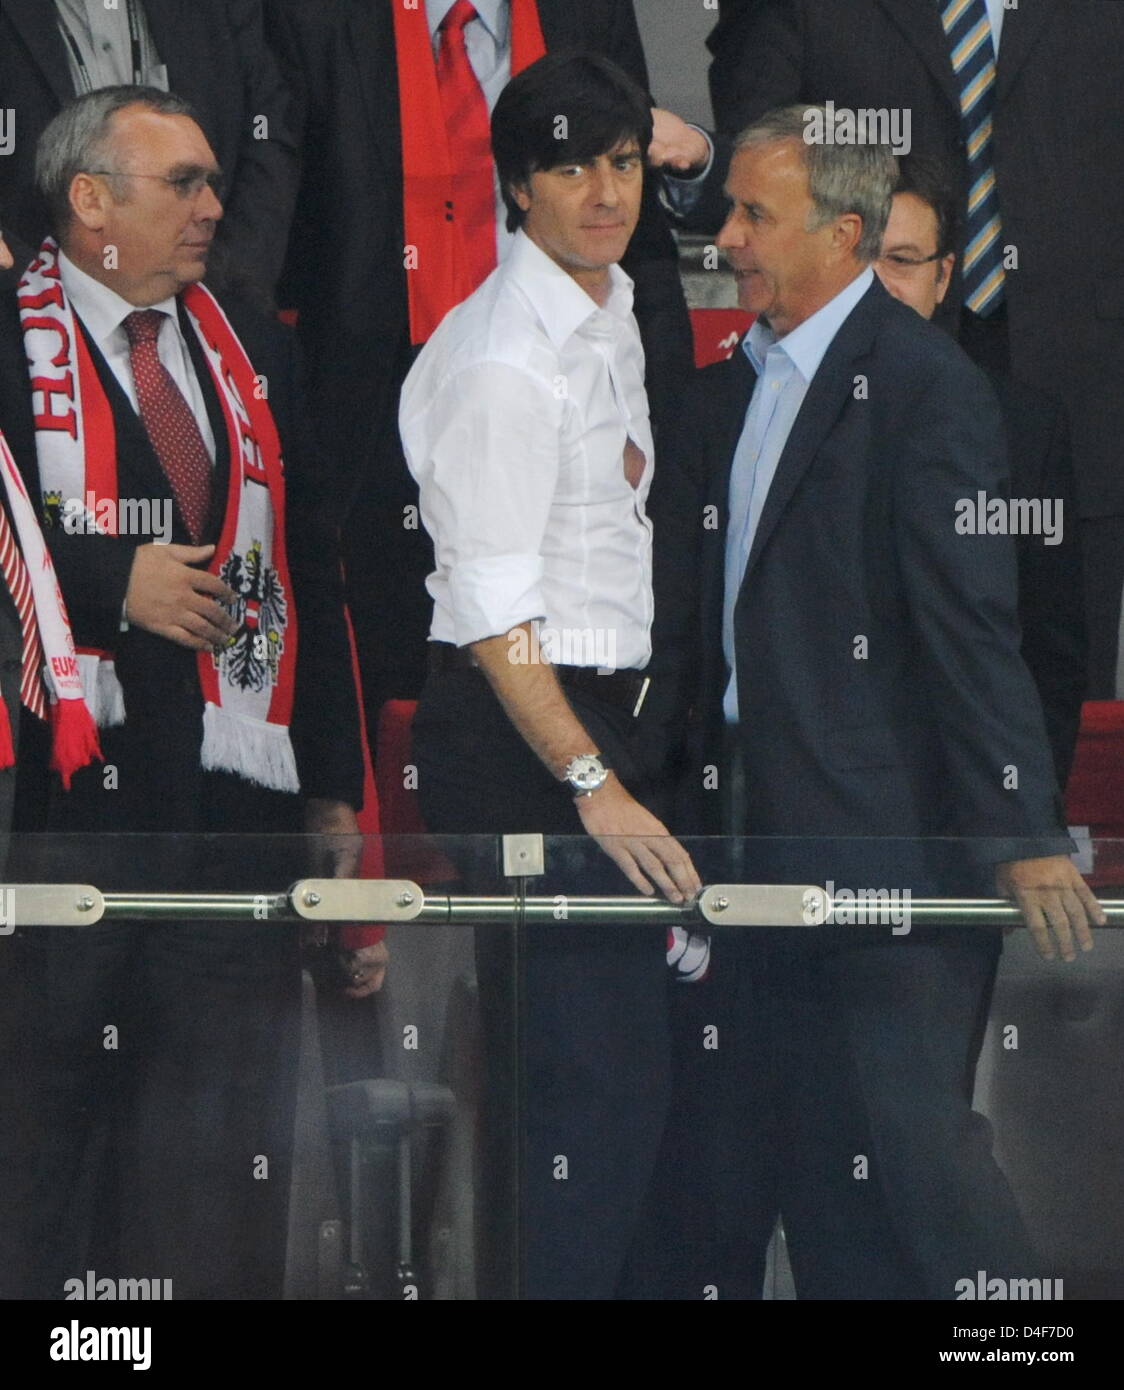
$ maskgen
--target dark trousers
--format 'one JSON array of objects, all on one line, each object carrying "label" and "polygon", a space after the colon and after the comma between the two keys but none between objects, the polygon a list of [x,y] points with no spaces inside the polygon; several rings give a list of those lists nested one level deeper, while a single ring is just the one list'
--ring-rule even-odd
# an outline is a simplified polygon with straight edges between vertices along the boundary
[{"label": "dark trousers", "polygon": [[24,1179],[18,1245],[26,1283],[21,1296],[63,1298],[65,1280],[93,1269],[99,1277],[171,1279],[175,1299],[279,1298],[283,1271],[300,998],[295,936],[290,927],[139,922],[29,933],[22,956],[29,1001],[27,1064],[32,1101],[20,1118],[37,1136],[33,1175]]},{"label": "dark trousers", "polygon": [[1124,593],[1124,515],[1083,519],[1080,524],[1083,573],[1086,601],[1086,619],[1089,638],[1089,686],[1087,699],[1110,700],[1124,694],[1116,691],[1116,675],[1120,640],[1121,606]]},{"label": "dark trousers", "polygon": [[[706,1099],[694,1121],[712,1176],[714,1265],[706,1282],[717,1285],[720,1297],[759,1297],[767,1244],[778,1214],[784,1222],[797,1295],[815,1299],[954,1299],[956,1281],[983,1269],[1008,1277],[1043,1276],[1006,1180],[991,1154],[989,1128],[972,1110],[965,1080],[974,1059],[980,1003],[990,993],[995,947],[896,943],[824,951],[814,937],[790,932],[731,933],[715,943],[711,975],[698,996],[677,999],[676,1052]],[[717,1050],[703,1050],[700,1013],[719,1030]],[[696,1234],[692,1253],[696,1278],[705,1253]]]},{"label": "dark trousers", "polygon": [[[4,1096],[12,1126],[1,1143],[10,1156],[0,1226],[6,1247],[5,1280],[8,1296],[61,1299],[64,1281],[93,1269],[98,1277],[172,1279],[174,1299],[281,1297],[300,1013],[300,967],[296,932],[290,924],[139,921],[25,930],[12,945],[19,957],[5,1002],[22,1016],[19,1083]],[[101,769],[95,769],[68,807],[70,835],[53,835],[23,846],[19,875],[24,881],[92,883],[105,890],[278,892],[300,874],[303,842],[279,835],[205,837],[202,833],[138,837],[100,833],[113,798],[100,802]],[[225,774],[206,774],[194,809],[197,831],[297,829],[299,798],[263,792]],[[152,804],[151,820],[159,826],[162,807]]]},{"label": "dark trousers", "polygon": [[[647,1297],[700,1298],[709,1284],[723,1297],[760,1298],[768,1243],[778,1215],[783,1219],[798,1297],[817,1299],[952,1299],[957,1281],[983,1269],[1007,1277],[1044,1276],[1008,1184],[991,1153],[989,1125],[971,1107],[972,1087],[1002,940],[994,929],[921,927],[894,936],[889,925],[726,930],[715,934],[709,976],[700,984],[675,986],[671,999],[676,1098],[644,1224],[661,1227],[664,1250],[643,1290]],[[853,889],[910,886],[913,894],[975,895],[979,871],[949,846],[906,841],[820,840],[752,840],[700,850],[696,860],[704,881],[825,883]],[[736,774],[727,778],[731,812],[744,807]],[[667,1182],[668,1173],[687,1194],[685,1202]]]},{"label": "dark trousers", "polygon": [[[507,1232],[516,1197],[508,1183],[518,1158],[524,1295],[533,1299],[608,1299],[615,1296],[657,1150],[666,1109],[668,1084],[664,934],[662,928],[570,925],[564,921],[525,930],[522,990],[517,985],[510,931],[482,928],[477,932],[477,957],[487,1070],[483,1194],[493,1227]],[[631,893],[634,889],[584,832],[569,791],[542,766],[513,727],[479,672],[465,671],[429,677],[412,727],[422,811],[430,831],[448,835],[536,832],[582,838],[577,843],[547,845],[547,876],[531,883],[533,894]],[[583,695],[572,698],[579,718],[632,793],[658,813],[662,732]],[[471,890],[497,891],[494,854],[485,849],[483,858],[454,843],[449,846]],[[513,1133],[514,1063],[511,1046],[517,1004],[522,1024],[523,1083],[518,1134]],[[502,1252],[493,1253],[490,1292],[503,1294]]]}]

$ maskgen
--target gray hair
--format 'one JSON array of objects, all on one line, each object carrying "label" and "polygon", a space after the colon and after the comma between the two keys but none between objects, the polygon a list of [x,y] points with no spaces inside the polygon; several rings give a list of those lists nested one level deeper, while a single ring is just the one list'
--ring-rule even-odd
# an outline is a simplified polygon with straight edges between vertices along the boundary
[{"label": "gray hair", "polygon": [[894,188],[898,177],[898,163],[888,145],[874,138],[875,128],[863,122],[861,111],[855,143],[846,143],[808,139],[810,131],[827,129],[836,114],[825,106],[799,104],[771,110],[743,130],[735,140],[735,151],[790,140],[797,143],[807,175],[813,210],[805,230],[816,231],[845,214],[857,214],[862,220],[862,231],[854,252],[857,259],[868,264],[878,258],[891,207]]},{"label": "gray hair", "polygon": [[[118,111],[137,104],[164,115],[183,115],[196,118],[191,105],[177,96],[152,87],[123,85],[98,89],[79,96],[65,105],[46,126],[37,144],[35,167],[35,187],[48,208],[54,232],[60,234],[71,221],[70,188],[76,175],[106,169],[112,118]],[[115,199],[125,198],[124,180],[109,178]]]}]

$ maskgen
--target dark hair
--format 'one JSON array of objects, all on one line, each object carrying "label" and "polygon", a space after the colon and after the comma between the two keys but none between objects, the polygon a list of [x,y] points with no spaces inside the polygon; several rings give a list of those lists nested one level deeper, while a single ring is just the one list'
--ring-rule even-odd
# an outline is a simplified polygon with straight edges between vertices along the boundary
[{"label": "dark hair", "polygon": [[937,253],[942,257],[955,253],[959,244],[961,222],[959,185],[951,165],[942,157],[930,155],[908,155],[899,159],[899,177],[894,189],[895,194],[911,193],[933,210],[937,223]]},{"label": "dark hair", "polygon": [[515,76],[505,87],[494,108],[491,125],[493,155],[507,212],[507,230],[516,231],[526,216],[512,196],[511,185],[525,186],[534,172],[572,163],[584,163],[608,152],[628,139],[635,139],[645,160],[652,135],[651,101],[643,89],[615,64],[598,54],[575,50],[551,52]]}]

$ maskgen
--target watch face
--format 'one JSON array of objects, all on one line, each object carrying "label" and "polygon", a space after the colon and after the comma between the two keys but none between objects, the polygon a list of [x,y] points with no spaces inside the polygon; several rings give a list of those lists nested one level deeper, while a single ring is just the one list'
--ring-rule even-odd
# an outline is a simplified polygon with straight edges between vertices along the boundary
[{"label": "watch face", "polygon": [[567,777],[572,787],[579,792],[593,791],[600,787],[606,779],[607,773],[599,759],[591,755],[584,755],[573,758],[567,770]]}]

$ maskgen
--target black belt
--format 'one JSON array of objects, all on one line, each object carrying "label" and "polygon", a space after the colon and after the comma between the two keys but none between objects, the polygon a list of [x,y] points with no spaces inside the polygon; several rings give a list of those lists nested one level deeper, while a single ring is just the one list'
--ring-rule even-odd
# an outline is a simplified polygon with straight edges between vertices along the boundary
[{"label": "black belt", "polygon": [[[579,690],[625,711],[634,718],[639,716],[651,684],[650,678],[642,672],[629,669],[601,672],[596,668],[549,663],[562,687]],[[429,642],[428,647],[429,670],[433,673],[480,669],[470,647],[459,648],[444,642]]]}]

